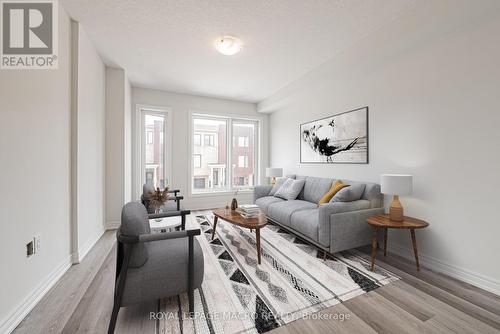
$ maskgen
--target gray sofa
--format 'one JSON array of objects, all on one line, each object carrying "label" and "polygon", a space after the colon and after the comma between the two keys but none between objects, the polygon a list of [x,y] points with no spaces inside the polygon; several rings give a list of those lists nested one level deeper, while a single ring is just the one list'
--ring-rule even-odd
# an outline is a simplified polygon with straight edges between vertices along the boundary
[{"label": "gray sofa", "polygon": [[272,196],[268,196],[273,186],[256,186],[254,192],[254,202],[267,216],[269,220],[300,237],[310,242],[326,252],[333,253],[370,244],[372,235],[372,230],[366,222],[367,217],[384,213],[383,198],[378,184],[372,183],[342,180],[343,183],[349,184],[362,183],[366,184],[364,192],[360,200],[349,202],[334,202],[318,205],[319,200],[330,188],[335,179],[292,175],[287,177],[298,179],[305,179],[305,185],[296,200],[285,200]]}]

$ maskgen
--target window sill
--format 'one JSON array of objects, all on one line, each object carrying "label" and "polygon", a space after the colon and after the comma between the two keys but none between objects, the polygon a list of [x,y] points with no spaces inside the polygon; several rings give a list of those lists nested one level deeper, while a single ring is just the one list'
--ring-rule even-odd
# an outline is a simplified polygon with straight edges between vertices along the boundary
[{"label": "window sill", "polygon": [[[223,196],[234,195],[235,191],[213,191],[209,192],[191,192],[190,195],[192,197],[206,197]],[[242,195],[248,195],[253,193],[254,189],[253,186],[252,188],[240,189],[237,196]]]}]

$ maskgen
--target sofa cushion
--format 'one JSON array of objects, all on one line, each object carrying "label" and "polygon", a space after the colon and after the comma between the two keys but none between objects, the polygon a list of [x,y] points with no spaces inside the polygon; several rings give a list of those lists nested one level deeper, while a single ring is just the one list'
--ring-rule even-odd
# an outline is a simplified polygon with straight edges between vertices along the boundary
[{"label": "sofa cushion", "polygon": [[364,192],[366,185],[362,183],[358,183],[360,184],[353,184],[346,187],[337,192],[331,199],[330,202],[348,202],[355,201],[361,199],[362,196]]},{"label": "sofa cushion", "polygon": [[365,184],[365,189],[361,198],[362,199],[370,201],[370,206],[371,208],[375,208],[382,207],[383,205],[383,196],[381,193],[380,185],[376,183],[368,182],[362,182],[346,180],[343,180],[343,182],[350,185],[359,184]]},{"label": "sofa cushion", "polygon": [[270,204],[268,207],[267,216],[273,220],[286,226],[290,226],[290,218],[293,213],[299,210],[311,209],[316,208],[316,204],[305,201],[299,200],[289,200]]},{"label": "sofa cushion", "polygon": [[258,205],[261,210],[266,214],[267,214],[269,205],[273,204],[274,203],[282,202],[284,201],[283,199],[272,196],[266,196],[258,198],[255,202],[255,204]]},{"label": "sofa cushion", "polygon": [[288,200],[295,200],[304,187],[305,181],[303,180],[299,180],[287,179],[274,195],[274,196],[282,198]]},{"label": "sofa cushion", "polygon": [[327,178],[309,177],[305,177],[305,184],[302,192],[298,198],[317,204],[323,195],[329,191],[332,185],[333,179]]},{"label": "sofa cushion", "polygon": [[330,246],[329,245],[329,235],[327,235],[323,238],[319,238],[318,228],[319,220],[319,208],[311,209],[297,211],[292,214],[291,219],[291,227],[298,232],[308,237],[326,247]]},{"label": "sofa cushion", "polygon": [[275,194],[287,179],[287,177],[280,177],[276,178],[276,181],[271,190],[269,193],[270,196],[274,196]]},{"label": "sofa cushion", "polygon": [[318,203],[318,205],[324,204],[330,202],[333,197],[340,191],[344,188],[350,186],[346,184],[343,184],[341,180],[337,180],[337,181],[333,183],[329,191],[323,195],[320,199]]},{"label": "sofa cushion", "polygon": [[[175,295],[187,291],[188,287],[188,277],[187,279],[189,253],[188,242],[188,238],[179,238],[175,239],[154,241],[146,243],[150,255],[148,260],[141,268],[129,268],[127,275],[122,303],[122,307],[150,300],[155,300]],[[194,272],[193,285],[195,289],[201,286],[204,274],[204,261],[203,252],[197,239],[195,237],[193,247]]]}]

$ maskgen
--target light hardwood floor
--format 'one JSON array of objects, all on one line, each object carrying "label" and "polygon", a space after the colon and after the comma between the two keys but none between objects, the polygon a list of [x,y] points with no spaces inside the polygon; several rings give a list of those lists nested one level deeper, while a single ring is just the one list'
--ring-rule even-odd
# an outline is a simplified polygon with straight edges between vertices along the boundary
[{"label": "light hardwood floor", "polygon": [[[319,312],[315,318],[298,320],[271,332],[272,334],[293,333],[467,333],[500,333],[500,297],[470,285],[423,268],[417,273],[412,262],[390,253],[384,258],[380,252],[377,256],[377,264],[400,276],[401,280]],[[82,263],[72,267],[17,328],[14,333],[106,333],[109,318],[111,314],[116,251],[114,232],[106,232]],[[148,319],[148,312],[155,309],[156,303],[120,309],[116,333],[155,333],[155,322]],[[350,316],[345,321],[338,320],[339,315]],[[364,249],[368,259],[369,249]]]}]

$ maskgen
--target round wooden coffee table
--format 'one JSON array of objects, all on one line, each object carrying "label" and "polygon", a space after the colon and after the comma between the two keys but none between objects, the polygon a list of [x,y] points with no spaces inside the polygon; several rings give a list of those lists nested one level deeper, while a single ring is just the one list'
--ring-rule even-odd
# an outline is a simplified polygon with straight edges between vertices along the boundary
[{"label": "round wooden coffee table", "polygon": [[267,219],[265,214],[261,212],[257,217],[253,218],[245,218],[241,216],[238,212],[230,209],[221,208],[213,210],[214,218],[214,223],[212,233],[212,241],[214,237],[216,230],[217,222],[219,218],[224,220],[228,222],[245,228],[249,228],[250,230],[255,229],[256,237],[256,243],[258,264],[261,264],[260,239],[260,229],[267,225]]},{"label": "round wooden coffee table", "polygon": [[372,249],[371,260],[371,270],[374,271],[374,266],[376,254],[377,247],[378,233],[379,229],[384,229],[384,257],[387,253],[387,246],[388,230],[389,228],[400,229],[409,229],[412,241],[413,248],[416,262],[417,272],[420,269],[417,248],[415,233],[415,229],[419,229],[427,227],[430,224],[422,220],[410,217],[405,216],[402,222],[391,221],[388,214],[380,215],[369,217],[366,222],[373,227]]}]

